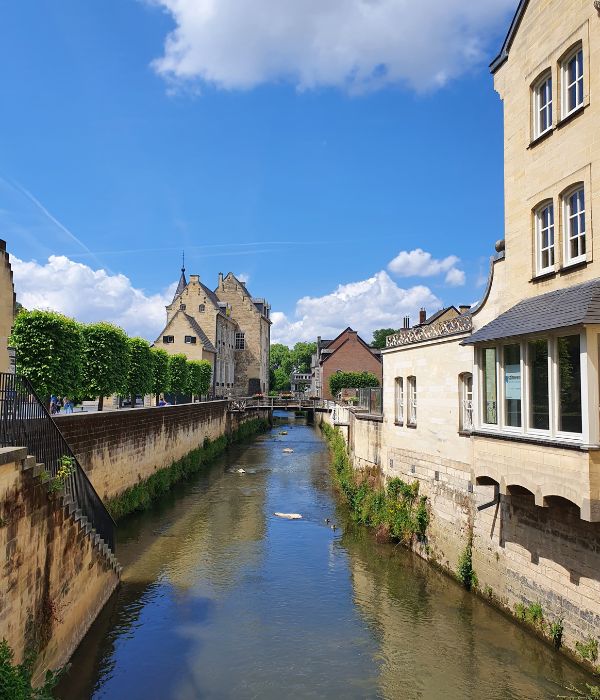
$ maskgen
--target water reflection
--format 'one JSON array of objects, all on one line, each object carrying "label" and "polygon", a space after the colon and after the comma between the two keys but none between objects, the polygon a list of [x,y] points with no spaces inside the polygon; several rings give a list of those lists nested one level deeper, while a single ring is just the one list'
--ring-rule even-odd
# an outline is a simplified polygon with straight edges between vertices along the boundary
[{"label": "water reflection", "polygon": [[[337,506],[331,489],[326,448],[314,429],[291,419],[285,436],[277,434],[281,426],[252,444],[235,448],[193,481],[179,486],[151,510],[128,519],[119,529],[119,557],[124,566],[123,583],[91,629],[73,658],[73,670],[59,688],[64,700],[95,698],[149,698],[186,700],[194,698],[276,698],[291,696],[306,698],[528,698],[555,697],[558,683],[577,682],[584,678],[578,669],[408,552],[376,542],[366,530],[353,524],[342,506]],[[276,511],[303,513],[303,521],[283,521],[273,516]],[[283,447],[293,447],[293,454],[283,454]],[[334,532],[325,519],[339,524]]]}]

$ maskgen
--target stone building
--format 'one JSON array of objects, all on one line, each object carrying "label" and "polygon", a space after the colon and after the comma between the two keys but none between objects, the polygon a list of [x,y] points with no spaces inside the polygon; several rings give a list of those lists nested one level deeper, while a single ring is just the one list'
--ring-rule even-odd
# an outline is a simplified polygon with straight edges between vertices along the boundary
[{"label": "stone building", "polygon": [[505,201],[505,239],[497,243],[486,290],[477,306],[425,326],[409,327],[390,337],[383,352],[384,420],[381,426],[381,464],[386,475],[417,481],[431,504],[429,555],[454,571],[460,554],[472,540],[474,566],[480,583],[502,605],[541,603],[547,622],[563,618],[568,645],[600,635],[600,355],[600,257],[594,235],[594,209],[600,209],[600,14],[592,0],[521,1],[499,55],[491,65],[495,87],[504,103]]},{"label": "stone building", "polygon": [[329,378],[337,372],[372,372],[382,383],[382,363],[380,350],[371,347],[352,329],[348,327],[333,340],[324,340],[319,336],[317,340],[317,349],[312,358],[311,372],[312,376],[311,395],[330,400],[334,398],[329,389]]},{"label": "stone building", "polygon": [[167,324],[153,345],[164,349],[170,354],[183,353],[190,360],[210,360],[213,369],[212,384],[214,396],[232,396],[234,384],[234,353],[235,333],[239,330],[231,315],[231,307],[218,299],[214,292],[201,282],[198,275],[190,275],[189,283],[186,279],[185,269],[182,268],[179,282],[172,302],[166,307],[167,315]]},{"label": "stone building", "polygon": [[268,393],[269,385],[270,327],[270,306],[265,299],[252,297],[244,284],[230,272],[225,276],[219,272],[218,288],[214,292],[220,301],[229,305],[232,316],[238,327],[235,333],[235,369],[234,394],[238,396],[246,396],[261,392]]},{"label": "stone building", "polygon": [[9,256],[6,250],[6,242],[0,239],[0,372],[8,372],[13,370],[11,361],[8,350],[8,339],[10,336],[15,312],[16,300],[14,291],[12,271],[10,265]]}]

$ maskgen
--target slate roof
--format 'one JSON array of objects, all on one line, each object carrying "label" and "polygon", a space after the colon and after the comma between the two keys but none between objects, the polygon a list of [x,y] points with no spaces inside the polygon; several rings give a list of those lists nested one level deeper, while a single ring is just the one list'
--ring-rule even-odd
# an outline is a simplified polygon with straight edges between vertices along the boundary
[{"label": "slate roof", "polygon": [[181,274],[175,293],[173,299],[173,303],[177,298],[185,289],[187,285],[187,281],[185,275],[185,268],[181,268]]},{"label": "slate roof", "polygon": [[198,323],[193,317],[189,315],[184,313],[184,315],[189,323],[191,327],[196,333],[200,339],[204,347],[209,351],[216,353],[217,351],[201,327]]},{"label": "slate roof", "polygon": [[454,309],[458,315],[458,310],[453,306],[448,306],[450,307],[445,307],[439,310],[426,319],[425,323],[415,324],[418,326],[430,325],[436,321],[448,311]]},{"label": "slate roof", "polygon": [[517,32],[530,0],[520,0],[520,1],[498,56],[494,59],[490,65],[490,69],[492,73],[495,73],[501,65],[507,61],[512,43]]},{"label": "slate roof", "polygon": [[586,324],[600,323],[600,278],[579,285],[551,292],[521,301],[463,341],[461,345],[471,345],[479,343]]},{"label": "slate roof", "polygon": [[200,286],[201,288],[214,305],[218,308],[219,306],[219,300],[215,292],[210,289],[200,282]]}]

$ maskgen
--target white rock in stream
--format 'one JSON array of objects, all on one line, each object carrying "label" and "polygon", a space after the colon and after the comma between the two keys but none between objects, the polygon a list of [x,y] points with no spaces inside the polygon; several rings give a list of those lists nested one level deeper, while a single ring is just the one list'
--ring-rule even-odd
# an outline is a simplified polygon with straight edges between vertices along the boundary
[{"label": "white rock in stream", "polygon": [[291,520],[295,520],[302,519],[302,515],[297,513],[287,513],[275,512],[274,515],[281,518]]},{"label": "white rock in stream", "polygon": [[284,448],[283,451],[283,453],[292,453],[295,451],[291,448]]},{"label": "white rock in stream", "polygon": [[241,468],[240,468],[236,470],[236,473],[241,474],[245,474],[246,472],[247,471]]}]

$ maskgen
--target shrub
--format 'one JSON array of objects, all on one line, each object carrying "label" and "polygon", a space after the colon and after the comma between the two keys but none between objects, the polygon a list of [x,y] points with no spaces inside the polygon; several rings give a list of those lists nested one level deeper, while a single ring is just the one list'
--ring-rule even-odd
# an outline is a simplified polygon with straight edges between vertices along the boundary
[{"label": "shrub", "polygon": [[563,618],[559,618],[551,623],[549,630],[550,632],[550,636],[556,649],[559,649],[562,645],[562,641],[564,629]]},{"label": "shrub", "polygon": [[28,654],[22,664],[14,664],[14,653],[4,638],[0,643],[0,699],[5,700],[50,700],[54,699],[53,690],[65,670],[47,671],[45,678],[41,686],[33,688],[32,683],[33,668],[35,659],[34,655]]},{"label": "shrub", "polygon": [[472,541],[469,541],[459,558],[457,570],[457,578],[467,590],[470,590],[477,587],[477,577],[472,565]]},{"label": "shrub", "polygon": [[577,651],[583,659],[595,664],[598,659],[598,641],[594,638],[590,637],[584,642],[576,642],[575,646]]},{"label": "shrub", "polygon": [[337,372],[330,377],[329,382],[330,393],[335,397],[342,389],[351,388],[378,387],[380,384],[378,378],[373,374],[369,372]]}]

